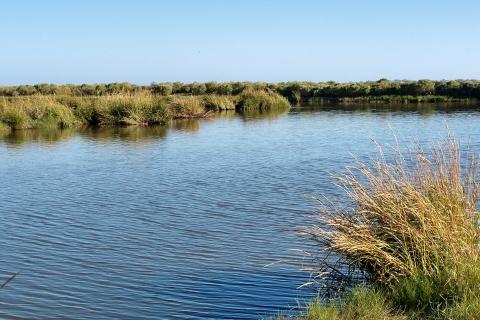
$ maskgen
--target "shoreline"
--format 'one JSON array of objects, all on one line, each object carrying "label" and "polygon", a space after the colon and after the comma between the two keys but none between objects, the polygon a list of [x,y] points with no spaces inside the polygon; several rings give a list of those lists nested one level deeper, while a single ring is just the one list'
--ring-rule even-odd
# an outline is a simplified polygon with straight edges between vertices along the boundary
[{"label": "shoreline", "polygon": [[480,80],[444,80],[440,81],[426,80],[412,81],[408,80],[392,81],[385,79],[373,81],[341,83],[333,82],[284,82],[276,83],[254,82],[223,82],[187,83],[175,82],[153,83],[149,85],[138,85],[127,83],[64,85],[45,84],[10,86],[0,86],[0,131],[31,129],[36,128],[66,128],[84,125],[97,126],[112,126],[136,125],[140,126],[163,125],[174,119],[195,119],[208,117],[217,112],[227,110],[268,112],[273,110],[288,111],[292,106],[305,105],[314,105],[334,107],[347,107],[351,109],[363,109],[366,105],[380,107],[388,106],[400,109],[412,109],[409,105],[461,104],[476,107],[480,98]]},{"label": "shoreline", "polygon": [[100,96],[42,95],[11,97],[0,98],[0,130],[19,130],[39,128],[67,128],[85,125],[94,126],[115,126],[136,125],[140,126],[163,125],[174,119],[193,119],[210,117],[213,113],[226,110],[245,111],[258,111],[289,110],[291,106],[287,99],[271,91],[247,90],[236,96],[204,95],[199,96],[185,95],[172,95],[166,96],[156,95],[146,92],[141,92],[134,94],[120,94]]},{"label": "shoreline", "polygon": [[421,110],[425,108],[437,107],[446,110],[460,106],[462,110],[475,109],[479,107],[479,100],[475,98],[457,98],[441,96],[382,96],[378,97],[370,96],[351,98],[313,98],[299,102],[295,104],[283,96],[270,90],[252,90],[248,89],[237,95],[218,95],[214,94],[196,95],[184,95],[176,94],[164,96],[143,91],[135,94],[121,94],[94,96],[54,95],[39,95],[8,97],[0,97],[0,133],[6,134],[11,131],[33,129],[60,129],[87,126],[95,127],[112,126],[139,126],[148,127],[158,125],[165,125],[173,120],[210,118],[222,111],[270,113],[268,112],[283,113],[300,106],[307,107],[319,107],[326,110],[362,110],[374,108],[404,111]]}]

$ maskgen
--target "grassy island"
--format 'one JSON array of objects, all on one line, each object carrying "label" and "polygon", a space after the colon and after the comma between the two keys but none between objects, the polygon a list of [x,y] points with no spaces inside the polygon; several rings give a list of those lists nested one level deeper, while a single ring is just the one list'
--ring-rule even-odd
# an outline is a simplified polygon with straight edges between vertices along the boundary
[{"label": "grassy island", "polygon": [[287,110],[291,107],[287,99],[271,91],[253,90],[245,90],[242,94],[223,96],[214,94],[196,95],[170,95],[164,96],[145,91],[140,91],[133,93],[120,93],[108,95],[92,96],[58,95],[40,95],[5,97],[0,98],[0,130],[15,130],[37,128],[65,128],[83,125],[144,125],[164,124],[173,119],[208,117],[209,113],[225,110],[254,110],[267,111],[276,109]]}]

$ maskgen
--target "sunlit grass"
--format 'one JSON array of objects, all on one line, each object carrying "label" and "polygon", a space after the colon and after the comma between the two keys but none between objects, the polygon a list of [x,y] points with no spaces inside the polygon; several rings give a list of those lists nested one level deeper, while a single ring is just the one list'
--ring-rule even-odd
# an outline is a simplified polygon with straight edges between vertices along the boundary
[{"label": "sunlit grass", "polygon": [[338,178],[340,186],[345,190],[353,205],[351,209],[330,209],[321,213],[322,224],[305,230],[306,235],[313,237],[327,250],[339,257],[339,263],[326,262],[320,265],[318,281],[337,279],[338,286],[349,277],[348,272],[342,276],[332,266],[348,265],[364,273],[367,286],[351,291],[354,296],[359,292],[369,298],[356,300],[352,307],[352,294],[335,305],[319,300],[309,306],[303,319],[395,319],[400,316],[409,319],[475,319],[480,313],[480,262],[479,258],[480,230],[478,222],[479,166],[475,154],[461,151],[460,144],[450,135],[444,142],[433,144],[430,150],[417,149],[404,158],[397,149],[398,158],[388,161],[379,147],[379,157],[372,164],[360,163],[349,169],[347,174]]},{"label": "sunlit grass", "polygon": [[253,110],[260,111],[283,110],[288,110],[291,106],[288,100],[280,95],[271,91],[265,90],[261,90],[247,89],[240,95],[238,104],[237,105],[237,109],[243,111],[249,111]]},{"label": "sunlit grass", "polygon": [[3,98],[0,108],[0,118],[1,128],[7,127],[14,130],[37,128],[65,128],[82,125],[93,125],[97,126],[114,125],[140,125],[145,126],[159,124],[165,124],[174,119],[193,118],[200,118],[208,116],[210,112],[217,112],[227,110],[243,110],[264,112],[282,110],[287,110],[290,106],[286,99],[272,92],[254,91],[249,90],[238,96],[209,94],[205,95],[166,95],[153,94],[148,91],[138,91],[133,94],[121,94],[94,96],[52,95],[44,96],[38,95]]}]

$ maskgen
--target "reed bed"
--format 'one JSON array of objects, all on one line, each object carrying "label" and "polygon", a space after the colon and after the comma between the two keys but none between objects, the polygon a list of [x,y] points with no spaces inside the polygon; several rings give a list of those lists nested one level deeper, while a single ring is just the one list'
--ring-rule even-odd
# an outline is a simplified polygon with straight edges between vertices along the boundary
[{"label": "reed bed", "polygon": [[3,99],[0,105],[0,118],[2,123],[15,130],[20,129],[27,129],[37,127],[53,127],[66,128],[74,125],[78,122],[71,109],[60,103],[52,97],[46,96],[41,96],[37,97],[31,96],[17,98]]},{"label": "reed bed", "polygon": [[[480,239],[479,214],[477,210],[479,195],[479,165],[475,154],[466,150],[462,152],[459,142],[450,134],[446,140],[433,144],[428,151],[418,147],[405,158],[398,150],[396,159],[388,160],[380,147],[378,157],[370,163],[360,163],[349,169],[346,175],[337,178],[340,186],[352,202],[351,209],[330,208],[321,212],[321,224],[304,229],[303,234],[316,240],[336,258],[336,262],[329,259],[320,263],[316,281],[320,283],[337,284],[342,299],[334,305],[325,303],[326,299],[314,302],[301,319],[393,319],[398,317],[408,319],[477,319],[480,314],[480,268],[479,251]],[[385,314],[378,312],[361,314],[348,312],[354,304],[356,310],[375,310],[374,306],[368,306],[378,294],[383,299],[381,305]],[[362,291],[364,295],[371,295],[361,306],[341,289],[353,292]],[[364,284],[355,287],[353,278],[359,271],[364,277]],[[325,313],[332,317],[316,316]]]},{"label": "reed bed", "polygon": [[212,112],[247,108],[251,110],[259,109],[264,111],[278,107],[275,103],[280,103],[282,108],[288,111],[286,99],[275,93],[258,91],[250,92],[237,96],[207,94],[203,95],[167,95],[153,94],[148,91],[139,91],[131,94],[129,93],[95,96],[53,95],[37,95],[13,97],[3,97],[0,101],[0,132],[4,133],[13,130],[29,129],[42,127],[57,128],[65,128],[83,125],[93,125],[97,126],[112,125],[140,125],[145,126],[157,124],[165,124],[171,120],[175,119],[208,117]]}]

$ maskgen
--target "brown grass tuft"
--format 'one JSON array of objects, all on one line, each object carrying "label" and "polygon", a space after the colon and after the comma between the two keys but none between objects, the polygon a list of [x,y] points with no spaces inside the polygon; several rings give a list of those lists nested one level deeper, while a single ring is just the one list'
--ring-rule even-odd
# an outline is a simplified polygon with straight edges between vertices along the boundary
[{"label": "brown grass tuft", "polygon": [[307,229],[306,232],[324,244],[327,250],[336,254],[358,270],[364,271],[372,283],[389,286],[401,278],[420,274],[428,276],[466,261],[473,263],[478,262],[480,231],[478,224],[478,213],[476,209],[479,193],[477,157],[473,153],[461,154],[459,142],[450,135],[443,143],[433,144],[430,150],[416,149],[407,160],[401,156],[394,160],[388,161],[379,147],[379,156],[372,164],[360,163],[349,169],[347,174],[338,178],[341,186],[353,203],[353,210],[332,210],[324,212],[323,219],[324,224]]}]

